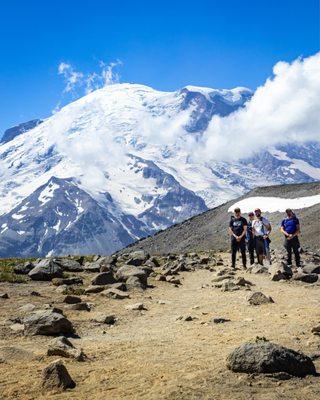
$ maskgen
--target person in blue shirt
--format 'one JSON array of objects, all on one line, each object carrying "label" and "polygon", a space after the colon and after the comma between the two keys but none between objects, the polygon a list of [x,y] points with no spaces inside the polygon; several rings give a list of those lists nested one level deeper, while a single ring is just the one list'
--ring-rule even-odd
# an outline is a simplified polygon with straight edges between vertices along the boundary
[{"label": "person in blue shirt", "polygon": [[300,266],[300,256],[299,252],[300,244],[298,236],[300,233],[300,225],[299,220],[290,208],[286,210],[287,217],[282,221],[281,225],[280,230],[284,235],[285,239],[284,246],[287,251],[287,263],[289,267],[292,267],[292,250],[295,256],[296,267],[299,268]]}]

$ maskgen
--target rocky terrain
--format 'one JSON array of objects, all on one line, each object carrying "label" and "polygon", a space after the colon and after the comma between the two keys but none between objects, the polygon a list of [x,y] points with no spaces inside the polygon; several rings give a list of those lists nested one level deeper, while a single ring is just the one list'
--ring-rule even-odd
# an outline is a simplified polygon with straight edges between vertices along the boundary
[{"label": "rocky terrain", "polygon": [[[242,200],[254,197],[264,197],[266,198],[275,197],[289,200],[303,197],[319,195],[320,191],[320,182],[309,183],[271,186],[256,188],[252,190],[243,196],[225,203],[208,211],[173,226],[154,235],[136,242],[124,249],[123,252],[141,249],[151,253],[164,254],[171,252],[184,252],[216,250],[229,250],[229,241],[227,229],[234,205]],[[319,229],[320,225],[320,203],[296,210],[296,214],[299,218],[301,223],[301,247],[316,251],[320,249]],[[271,235],[271,247],[281,249],[283,245],[283,238],[279,230],[280,223],[285,216],[284,209],[285,211],[286,205],[282,211],[264,212],[267,207],[265,203],[261,204],[261,198],[255,204],[251,210],[253,211],[255,207],[259,207],[263,210],[263,215],[269,219],[273,227]],[[247,212],[242,214],[247,218]]]},{"label": "rocky terrain", "polygon": [[310,251],[302,253],[303,267],[292,274],[283,263],[284,255],[279,251],[272,251],[272,266],[268,268],[254,265],[246,270],[230,268],[228,253],[212,251],[161,255],[150,255],[142,250],[105,257],[71,257],[30,260],[0,260],[0,399],[7,399],[161,399],[244,399],[265,400],[288,399],[319,399],[320,395],[320,274],[320,253]]}]

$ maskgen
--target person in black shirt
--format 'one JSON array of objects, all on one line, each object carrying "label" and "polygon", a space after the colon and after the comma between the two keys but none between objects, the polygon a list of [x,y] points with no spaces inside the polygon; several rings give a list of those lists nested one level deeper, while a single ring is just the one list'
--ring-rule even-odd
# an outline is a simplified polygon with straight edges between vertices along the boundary
[{"label": "person in black shirt", "polygon": [[249,218],[247,227],[246,238],[247,247],[250,258],[250,263],[251,265],[254,264],[254,256],[255,246],[252,228],[252,223],[254,220],[254,214],[253,212],[249,212],[248,215]]},{"label": "person in black shirt", "polygon": [[246,246],[245,239],[247,228],[247,220],[241,216],[241,211],[239,208],[235,208],[234,212],[234,216],[232,216],[230,221],[229,228],[229,233],[231,237],[231,248],[232,258],[231,256],[232,263],[232,267],[235,268],[236,258],[236,254],[239,249],[241,252],[243,267],[246,268]]}]

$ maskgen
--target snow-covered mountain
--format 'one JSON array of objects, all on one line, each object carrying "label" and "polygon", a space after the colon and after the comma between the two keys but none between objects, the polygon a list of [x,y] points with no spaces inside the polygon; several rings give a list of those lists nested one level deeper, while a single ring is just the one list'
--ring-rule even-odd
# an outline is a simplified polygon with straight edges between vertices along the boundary
[{"label": "snow-covered mountain", "polygon": [[277,183],[307,182],[320,179],[319,143],[290,144],[267,149],[255,157],[233,163],[208,161],[192,157],[194,139],[200,138],[214,115],[226,116],[244,106],[253,93],[247,88],[220,90],[188,86],[175,92],[161,92],[142,85],[130,84],[116,84],[97,90],[65,107],[49,118],[20,125],[7,131],[0,142],[0,256],[18,256],[56,254],[110,253],[141,237],[165,228],[240,195],[252,187]]}]

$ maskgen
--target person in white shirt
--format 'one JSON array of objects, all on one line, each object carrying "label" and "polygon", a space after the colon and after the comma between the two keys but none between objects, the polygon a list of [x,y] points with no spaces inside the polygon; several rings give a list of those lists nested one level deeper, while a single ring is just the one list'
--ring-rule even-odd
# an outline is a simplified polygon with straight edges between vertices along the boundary
[{"label": "person in white shirt", "polygon": [[261,214],[261,210],[258,208],[254,211],[255,215],[255,219],[252,223],[252,230],[254,238],[254,243],[258,261],[259,264],[263,265],[263,257],[265,253],[270,263],[270,259],[269,244],[269,235],[271,231],[271,225],[267,218],[263,217]]}]

